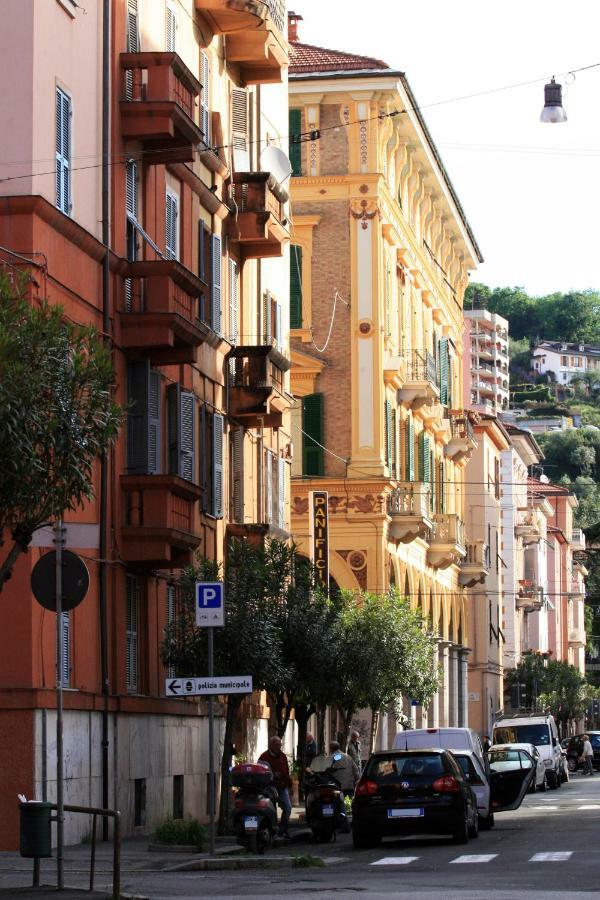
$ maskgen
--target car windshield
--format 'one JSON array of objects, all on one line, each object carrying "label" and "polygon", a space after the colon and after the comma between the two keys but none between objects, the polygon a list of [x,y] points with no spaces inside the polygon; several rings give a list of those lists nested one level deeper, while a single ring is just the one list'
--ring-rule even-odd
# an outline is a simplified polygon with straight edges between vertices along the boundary
[{"label": "car windshield", "polygon": [[502,771],[504,769],[510,770],[515,768],[515,763],[519,763],[519,767],[528,769],[532,767],[532,762],[524,751],[510,749],[506,750],[494,749],[493,746],[488,755],[489,764],[492,772]]},{"label": "car windshield", "polygon": [[550,730],[548,726],[544,724],[517,724],[509,726],[494,728],[494,743],[498,744],[519,743],[530,743],[538,746],[550,744]]},{"label": "car windshield", "polygon": [[392,780],[399,776],[416,776],[420,775],[437,777],[446,773],[441,755],[431,754],[400,756],[391,754],[384,756],[378,756],[370,760],[365,774],[367,778],[378,780]]},{"label": "car windshield", "polygon": [[474,765],[472,760],[469,756],[459,755],[455,753],[454,756],[463,771],[469,778],[470,783],[476,785],[482,785],[483,782]]}]

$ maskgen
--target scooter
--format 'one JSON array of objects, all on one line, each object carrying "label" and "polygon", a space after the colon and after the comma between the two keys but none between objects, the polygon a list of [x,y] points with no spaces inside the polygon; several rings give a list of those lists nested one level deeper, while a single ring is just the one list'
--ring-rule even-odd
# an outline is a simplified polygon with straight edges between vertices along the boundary
[{"label": "scooter", "polygon": [[344,799],[341,787],[334,774],[336,769],[334,756],[332,765],[323,771],[317,771],[307,770],[305,776],[306,795],[305,800],[306,818],[314,838],[318,842],[328,842],[335,838],[337,831],[348,832],[349,826],[345,811]]},{"label": "scooter", "polygon": [[273,784],[273,775],[269,766],[261,763],[243,763],[234,767],[231,772],[232,785],[238,789],[234,801],[233,825],[236,837],[239,843],[251,852],[261,854],[272,845],[277,826],[277,792]]}]

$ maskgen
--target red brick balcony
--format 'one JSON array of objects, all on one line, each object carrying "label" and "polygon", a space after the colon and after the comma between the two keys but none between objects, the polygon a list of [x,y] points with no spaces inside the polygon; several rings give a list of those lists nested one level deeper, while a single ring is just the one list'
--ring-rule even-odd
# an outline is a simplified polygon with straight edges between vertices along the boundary
[{"label": "red brick balcony", "polygon": [[283,71],[288,65],[287,43],[284,36],[285,24],[285,0],[196,0],[196,7],[201,14],[208,17],[215,33],[227,35],[227,62],[239,64],[240,79],[243,84],[281,83]]},{"label": "red brick balcony", "polygon": [[121,475],[121,487],[123,491],[123,525],[121,529],[121,557],[126,563],[149,568],[179,568],[191,564],[194,551],[200,543],[200,536],[194,533],[194,507],[201,494],[200,487],[176,475]]},{"label": "red brick balcony", "polygon": [[198,123],[197,99],[203,87],[176,53],[168,52],[121,53],[122,87],[120,105],[122,138],[140,142],[146,154],[145,159],[154,163],[193,162],[196,148],[202,143],[203,135]]},{"label": "red brick balcony", "polygon": [[291,405],[291,397],[284,389],[284,373],[290,366],[290,361],[281,351],[273,340],[262,344],[248,344],[235,347],[228,357],[228,395],[229,399],[228,414],[248,428],[262,426],[277,428],[281,426],[283,414]]},{"label": "red brick balcony", "polygon": [[124,294],[120,317],[122,346],[128,351],[138,351],[149,357],[154,365],[162,365],[195,362],[198,346],[214,336],[209,326],[200,320],[200,298],[206,286],[199,278],[175,260],[147,260],[149,261],[123,262]]},{"label": "red brick balcony", "polygon": [[283,253],[284,246],[290,237],[287,219],[284,213],[284,205],[288,198],[287,193],[269,173],[263,172],[235,173],[230,186],[230,195],[235,211],[229,217],[227,223],[227,231],[230,241],[238,241],[240,256],[245,259],[254,258],[280,257]]}]

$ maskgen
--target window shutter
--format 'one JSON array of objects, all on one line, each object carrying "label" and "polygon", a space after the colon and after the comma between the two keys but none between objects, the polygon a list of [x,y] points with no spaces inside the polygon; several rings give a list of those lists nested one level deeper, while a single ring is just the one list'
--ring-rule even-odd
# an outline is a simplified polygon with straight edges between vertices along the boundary
[{"label": "window shutter", "polygon": [[160,424],[160,381],[161,377],[159,372],[151,369],[149,373],[149,392],[148,415],[148,474],[158,474],[160,471],[161,422]]},{"label": "window shutter", "polygon": [[137,362],[131,362],[128,367],[128,391],[129,405],[127,423],[127,444],[128,472],[135,474],[157,474],[160,470],[160,374],[150,368],[149,359]]},{"label": "window shutter", "polygon": [[232,504],[233,520],[239,523],[243,523],[244,519],[244,493],[243,489],[244,451],[244,428],[238,427],[233,430],[232,439]]},{"label": "window shutter", "polygon": [[56,207],[68,216],[71,210],[70,172],[71,148],[71,100],[61,89],[57,88],[56,93]]},{"label": "window shutter", "polygon": [[62,647],[62,661],[61,678],[63,687],[70,687],[71,662],[71,624],[69,612],[63,612],[61,619],[61,636],[60,636]]},{"label": "window shutter", "polygon": [[392,446],[392,464],[391,477],[395,479],[399,479],[400,469],[398,455],[398,420],[397,411],[394,407],[392,410],[391,422],[392,426],[391,430]]},{"label": "window shutter", "polygon": [[281,349],[282,341],[282,329],[281,314],[282,312],[280,303],[275,303],[274,306],[275,321],[274,334],[274,338],[277,346]]},{"label": "window shutter", "polygon": [[440,394],[440,403],[446,407],[448,404],[448,372],[449,350],[447,337],[439,340],[438,349],[439,382]]},{"label": "window shutter", "polygon": [[139,611],[139,581],[135,576],[127,575],[126,580],[126,687],[128,691],[135,693],[138,689],[138,633]]},{"label": "window shutter", "polygon": [[273,488],[273,456],[272,452],[267,450],[265,457],[265,519],[266,523],[272,523]]},{"label": "window shutter", "polygon": [[211,295],[212,317],[212,328],[216,333],[221,334],[221,268],[222,264],[221,253],[221,237],[213,234],[211,248]]},{"label": "window shutter", "polygon": [[324,451],[319,444],[323,444],[323,395],[319,393],[307,396],[303,400],[303,475],[324,475]]},{"label": "window shutter", "polygon": [[176,11],[167,3],[166,10],[166,27],[165,46],[167,52],[176,52],[177,48],[177,29],[178,27]]},{"label": "window shutter", "polygon": [[405,426],[405,480],[411,482],[415,480],[414,425],[412,416],[409,416],[406,421]]},{"label": "window shutter", "polygon": [[166,257],[169,259],[178,259],[178,197],[169,191],[166,192]]},{"label": "window shutter", "polygon": [[229,339],[232,344],[237,344],[239,341],[239,313],[238,280],[238,267],[236,262],[230,258],[229,261]]},{"label": "window shutter", "polygon": [[[138,5],[136,0],[127,0],[126,44],[126,49],[128,53],[135,53],[139,52]],[[129,100],[133,100],[133,72],[129,69],[125,74],[125,99]]]},{"label": "window shutter", "polygon": [[212,513],[215,518],[223,518],[223,448],[224,426],[224,417],[220,414],[214,413],[213,418],[213,485],[212,498],[213,504]]},{"label": "window shutter", "polygon": [[392,301],[391,278],[391,269],[387,252],[385,254],[386,270],[385,279],[386,277],[385,286],[385,333],[388,338],[391,334],[391,305]]},{"label": "window shutter", "polygon": [[302,328],[302,248],[297,245],[292,245],[290,249],[290,328]]},{"label": "window shutter", "polygon": [[423,430],[419,436],[419,469],[420,479],[422,482],[429,483],[431,478],[431,472],[430,465],[431,461],[430,438]]},{"label": "window shutter", "polygon": [[200,468],[201,488],[202,492],[201,497],[201,511],[212,515],[212,438],[210,429],[212,421],[212,417],[207,411],[206,407],[202,405],[200,412]]},{"label": "window shutter", "polygon": [[302,114],[300,109],[289,109],[289,157],[292,167],[292,174],[299,177],[302,173],[301,156],[301,148],[300,135],[302,127]]},{"label": "window shutter", "polygon": [[238,172],[249,171],[250,167],[248,144],[248,94],[245,88],[232,88],[231,97],[232,135],[233,159],[233,169]]},{"label": "window shutter", "polygon": [[391,404],[389,400],[384,401],[384,427],[385,433],[384,437],[385,441],[385,460],[391,475],[392,459],[392,450],[391,421]]},{"label": "window shutter", "polygon": [[173,384],[168,387],[167,394],[168,410],[169,456],[169,472],[195,483],[195,399],[192,392],[182,390],[180,384]]},{"label": "window shutter", "polygon": [[201,119],[200,126],[203,133],[205,145],[210,145],[211,141],[210,114],[210,66],[208,56],[204,51],[201,51],[201,78],[202,88],[200,102],[200,107]]},{"label": "window shutter", "polygon": [[279,528],[283,529],[285,526],[285,507],[286,493],[285,489],[286,485],[286,461],[282,458],[278,458],[278,517],[277,524]]},{"label": "window shutter", "polygon": [[271,315],[272,303],[272,296],[269,290],[263,292],[262,305],[262,335],[265,343],[270,343],[272,339],[272,319]]},{"label": "window shutter", "polygon": [[438,464],[438,471],[439,475],[438,480],[439,502],[439,506],[438,508],[440,513],[445,513],[445,465],[442,459]]},{"label": "window shutter", "polygon": [[206,227],[204,221],[200,218],[198,225],[198,272],[200,280],[205,281],[206,277]]},{"label": "window shutter", "polygon": [[138,172],[137,163],[133,160],[129,160],[126,164],[126,209],[127,213],[137,220],[138,216]]},{"label": "window shutter", "polygon": [[[166,607],[166,623],[168,627],[175,622],[176,614],[176,596],[177,590],[175,584],[167,584]],[[176,674],[174,665],[166,666],[166,677],[170,678],[174,678]]]}]

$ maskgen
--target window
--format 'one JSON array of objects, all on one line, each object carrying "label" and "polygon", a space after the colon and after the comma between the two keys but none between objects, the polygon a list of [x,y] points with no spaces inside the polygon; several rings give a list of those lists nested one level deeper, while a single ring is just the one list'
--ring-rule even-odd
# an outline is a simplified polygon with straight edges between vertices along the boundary
[{"label": "window", "polygon": [[[126,164],[125,174],[126,188],[126,248],[127,260],[131,262],[135,261],[137,257],[137,233],[135,225],[138,219],[138,169],[136,161],[130,160]],[[131,278],[126,278],[124,282],[125,296],[125,312],[133,312],[133,283]]]},{"label": "window", "polygon": [[290,329],[302,328],[302,248],[293,244],[290,248]]},{"label": "window", "polygon": [[[170,583],[167,584],[166,607],[166,623],[168,627],[173,624],[176,618],[177,602],[177,588],[175,584]],[[166,667],[166,678],[174,678],[176,675],[175,666],[171,665]]]},{"label": "window", "polygon": [[244,430],[241,426],[230,430],[230,438],[229,442],[230,458],[229,468],[230,474],[230,507],[229,514],[232,521],[238,523],[244,523],[244,481],[243,477],[244,467]]},{"label": "window", "polygon": [[228,262],[229,272],[229,340],[233,345],[239,343],[240,333],[239,335],[240,317],[239,292],[238,273],[238,266],[235,260],[230,258]]},{"label": "window", "polygon": [[404,475],[405,481],[415,481],[415,446],[414,423],[410,414],[405,421],[404,430],[404,448],[405,460]]},{"label": "window", "polygon": [[438,341],[437,347],[438,353],[438,371],[440,395],[440,403],[446,407],[449,403],[450,398],[449,383],[450,358],[449,356],[449,342],[447,338],[443,338]]},{"label": "window", "polygon": [[265,450],[265,473],[264,477],[265,489],[265,520],[276,528],[286,529],[285,515],[287,462],[282,458],[277,456],[273,451]]},{"label": "window", "polygon": [[63,687],[70,687],[71,663],[71,621],[69,612],[63,612],[61,622],[62,663],[61,676]]},{"label": "window", "polygon": [[166,19],[165,26],[166,30],[165,39],[165,48],[167,52],[177,52],[177,32],[178,26],[177,15],[175,10],[171,3],[167,3],[166,10]]},{"label": "window", "polygon": [[210,102],[210,66],[207,54],[201,50],[200,61],[202,90],[200,97],[200,126],[203,133],[205,145],[210,145],[211,141]]},{"label": "window", "polygon": [[431,479],[431,443],[429,435],[428,436],[423,430],[419,436],[419,480],[425,483],[430,483]]},{"label": "window", "polygon": [[263,294],[261,314],[260,332],[264,343],[274,343],[281,348],[283,340],[281,306],[276,300],[270,291],[266,290]]},{"label": "window", "polygon": [[222,264],[222,248],[221,237],[213,234],[211,241],[211,322],[213,330],[218,334],[222,333],[221,280]]},{"label": "window", "polygon": [[140,593],[139,579],[132,575],[126,575],[126,688],[128,692],[137,693],[139,686],[139,649],[138,636]]},{"label": "window", "polygon": [[303,474],[309,476],[313,475],[319,476],[324,474],[324,452],[322,447],[324,434],[323,421],[323,395],[319,393],[306,396],[303,401]]},{"label": "window", "polygon": [[292,174],[299,177],[302,173],[302,166],[300,133],[302,129],[302,114],[300,109],[291,109],[289,112],[289,156],[292,167]]},{"label": "window", "polygon": [[274,524],[281,529],[285,529],[285,513],[286,491],[286,462],[282,457],[277,457],[277,490],[276,495],[277,499],[276,504],[276,520]]},{"label": "window", "polygon": [[224,415],[209,411],[204,405],[201,410],[200,423],[200,437],[202,468],[202,510],[205,514],[218,518],[223,518],[223,452],[224,430]]},{"label": "window", "polygon": [[248,133],[248,92],[242,88],[232,88],[231,97],[232,136],[233,154],[233,169],[238,172],[248,172],[250,168]]},{"label": "window", "polygon": [[134,827],[144,827],[146,823],[146,779],[134,779]]},{"label": "window", "polygon": [[177,475],[191,482],[196,482],[196,402],[193,393],[182,389],[179,383],[169,385],[167,390],[168,426],[168,448],[169,472]]},{"label": "window", "polygon": [[71,99],[61,88],[56,88],[56,207],[68,216],[72,208],[71,183],[71,118],[72,114]]},{"label": "window", "polygon": [[179,226],[178,222],[179,214],[179,198],[177,194],[167,187],[166,196],[166,211],[165,238],[166,252],[165,254],[168,259],[179,259]]},{"label": "window", "polygon": [[566,367],[568,366],[568,359],[566,355],[561,355],[561,366]]},{"label": "window", "polygon": [[[128,53],[136,53],[140,51],[138,18],[138,0],[127,0],[126,40],[126,49]],[[127,70],[125,77],[125,99],[129,100],[133,100],[133,70]]]},{"label": "window", "polygon": [[385,445],[384,449],[386,466],[387,465],[391,477],[392,461],[392,429],[391,414],[392,412],[390,400],[384,400],[384,441]]},{"label": "window", "polygon": [[183,819],[184,815],[184,775],[175,775],[173,778],[173,806],[172,815],[173,819]]},{"label": "window", "polygon": [[127,416],[127,462],[129,474],[158,474],[161,470],[161,456],[160,373],[150,368],[149,360],[131,362],[128,367],[128,394],[129,406]]}]

